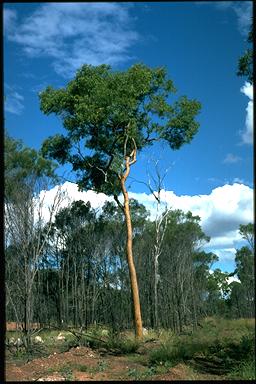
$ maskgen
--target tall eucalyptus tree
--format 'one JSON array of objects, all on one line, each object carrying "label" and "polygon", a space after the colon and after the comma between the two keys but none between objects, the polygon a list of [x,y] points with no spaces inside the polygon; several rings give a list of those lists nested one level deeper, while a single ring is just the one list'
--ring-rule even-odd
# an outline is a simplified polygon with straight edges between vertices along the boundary
[{"label": "tall eucalyptus tree", "polygon": [[[164,68],[152,69],[142,64],[136,64],[125,71],[112,71],[110,66],[104,64],[99,66],[84,65],[77,72],[75,78],[68,83],[66,87],[56,90],[49,86],[40,94],[41,110],[46,114],[53,113],[61,117],[67,135],[56,135],[45,140],[42,149],[43,154],[59,161],[60,164],[71,163],[77,178],[77,182],[80,189],[92,189],[98,192],[103,192],[114,197],[124,214],[127,234],[126,249],[133,301],[136,338],[142,338],[142,323],[139,293],[136,271],[133,256],[133,234],[128,192],[126,182],[130,174],[131,168],[137,161],[138,152],[157,141],[162,140],[167,141],[172,149],[178,149],[184,144],[190,142],[198,130],[199,125],[194,119],[200,109],[200,103],[195,100],[190,100],[184,96],[170,104],[169,100],[170,94],[175,92],[173,82],[167,79],[167,74]],[[122,204],[118,197],[121,192],[125,203]]]}]

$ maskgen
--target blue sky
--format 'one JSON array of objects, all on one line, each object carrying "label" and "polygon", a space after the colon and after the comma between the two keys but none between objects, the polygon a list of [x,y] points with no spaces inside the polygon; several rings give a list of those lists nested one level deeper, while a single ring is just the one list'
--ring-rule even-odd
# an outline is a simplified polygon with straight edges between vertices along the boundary
[{"label": "blue sky", "polygon": [[[4,81],[6,101],[5,106],[5,128],[11,136],[22,140],[26,145],[39,149],[45,138],[59,132],[63,132],[60,121],[54,116],[45,116],[40,112],[38,94],[48,85],[63,87],[74,75],[76,70],[84,63],[96,65],[103,63],[111,64],[114,70],[123,70],[137,62],[142,62],[152,67],[165,66],[178,91],[177,96],[186,95],[201,101],[202,109],[198,119],[201,128],[191,143],[178,151],[171,151],[165,144],[158,144],[142,152],[132,170],[130,191],[141,201],[147,204],[149,191],[143,183],[136,183],[134,179],[147,182],[150,162],[159,159],[159,169],[162,174],[168,169],[163,188],[168,192],[168,204],[173,207],[184,207],[201,213],[204,229],[214,239],[209,249],[218,252],[221,260],[216,266],[229,271],[233,269],[235,249],[240,243],[237,231],[239,223],[252,222],[253,176],[252,115],[252,87],[242,78],[236,76],[238,60],[247,47],[247,37],[252,11],[252,2],[218,2],[87,3],[5,3],[4,8]],[[201,203],[195,202],[199,195]]]}]

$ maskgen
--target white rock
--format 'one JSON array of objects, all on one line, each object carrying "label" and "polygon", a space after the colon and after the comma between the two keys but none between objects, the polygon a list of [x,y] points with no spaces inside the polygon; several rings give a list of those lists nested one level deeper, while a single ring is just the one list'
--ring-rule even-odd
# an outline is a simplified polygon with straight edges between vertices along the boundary
[{"label": "white rock", "polygon": [[55,375],[55,376],[42,377],[36,380],[39,381],[65,381],[66,379],[64,377]]},{"label": "white rock", "polygon": [[65,340],[65,336],[61,335],[63,334],[61,333],[57,336],[57,340]]},{"label": "white rock", "polygon": [[35,340],[34,338],[35,343],[43,343],[43,341],[41,337],[39,336],[35,336]]},{"label": "white rock", "polygon": [[23,343],[21,339],[19,338],[14,342],[14,346],[15,344],[17,347],[21,347],[19,346],[23,345]]},{"label": "white rock", "polygon": [[109,331],[107,329],[103,329],[101,332],[101,335],[104,336],[108,336],[109,335]]},{"label": "white rock", "polygon": [[143,335],[146,336],[144,335],[148,335],[148,330],[147,329],[143,327],[142,332],[143,330]]},{"label": "white rock", "polygon": [[12,336],[9,340],[9,344],[15,344],[15,338],[13,337]]}]

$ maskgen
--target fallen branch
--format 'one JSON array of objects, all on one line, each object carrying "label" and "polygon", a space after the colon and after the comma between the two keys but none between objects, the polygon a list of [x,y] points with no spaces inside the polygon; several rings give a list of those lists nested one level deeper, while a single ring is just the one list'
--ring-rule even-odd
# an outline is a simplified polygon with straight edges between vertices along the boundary
[{"label": "fallen branch", "polygon": [[62,328],[55,326],[50,326],[50,328],[53,328],[59,330],[61,333],[61,331],[65,332],[64,331],[72,333],[75,337],[80,338],[83,336],[83,337],[87,337],[101,342],[104,343],[108,343],[105,340],[98,338],[94,336],[89,335],[91,334],[86,334],[82,332],[77,331],[69,328]]}]

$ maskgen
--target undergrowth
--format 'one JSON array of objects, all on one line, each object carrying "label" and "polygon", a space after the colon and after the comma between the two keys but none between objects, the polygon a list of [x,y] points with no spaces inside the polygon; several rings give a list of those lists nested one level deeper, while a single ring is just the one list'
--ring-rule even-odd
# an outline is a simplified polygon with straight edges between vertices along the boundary
[{"label": "undergrowth", "polygon": [[246,319],[233,320],[205,319],[202,323],[201,328],[189,335],[174,335],[163,342],[159,348],[154,350],[150,353],[149,364],[162,364],[168,361],[173,366],[180,362],[186,362],[190,364],[198,370],[218,374],[226,374],[230,373],[231,377],[244,378],[247,374],[252,377],[252,366],[252,362],[255,356],[255,347],[254,322]]},{"label": "undergrowth", "polygon": [[134,338],[130,338],[124,339],[117,335],[113,335],[115,336],[109,337],[109,338],[106,345],[104,346],[108,349],[111,349],[118,350],[123,354],[128,354],[136,352],[139,347],[140,343]]},{"label": "undergrowth", "polygon": [[256,378],[255,372],[256,368],[255,363],[255,359],[249,359],[249,360],[241,362],[238,366],[232,369],[227,376],[229,379],[236,380],[255,380]]}]

